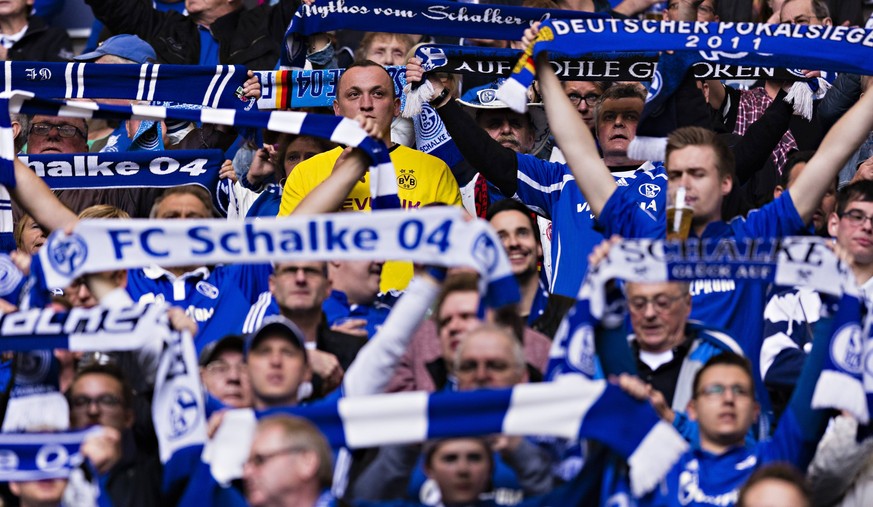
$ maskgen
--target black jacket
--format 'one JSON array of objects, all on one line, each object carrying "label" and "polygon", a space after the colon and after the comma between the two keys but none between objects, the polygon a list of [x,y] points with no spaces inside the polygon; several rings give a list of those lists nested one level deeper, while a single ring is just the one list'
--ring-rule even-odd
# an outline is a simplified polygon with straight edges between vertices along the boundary
[{"label": "black jacket", "polygon": [[[174,64],[198,64],[200,55],[200,37],[198,25],[188,17],[174,11],[162,12],[155,10],[149,2],[121,0],[86,0],[97,18],[115,34],[127,33],[137,35],[152,45],[161,63]],[[231,64],[244,65],[253,70],[273,70],[280,56],[286,30],[301,0],[282,0],[274,6],[265,4],[249,10],[237,10],[216,20],[210,27],[213,37],[219,42],[219,60],[221,64]]]},{"label": "black jacket", "polygon": [[47,26],[43,20],[37,17],[29,17],[28,22],[28,27],[23,37],[8,50],[8,61],[36,61],[59,62],[71,60],[73,56],[72,43],[65,30]]}]

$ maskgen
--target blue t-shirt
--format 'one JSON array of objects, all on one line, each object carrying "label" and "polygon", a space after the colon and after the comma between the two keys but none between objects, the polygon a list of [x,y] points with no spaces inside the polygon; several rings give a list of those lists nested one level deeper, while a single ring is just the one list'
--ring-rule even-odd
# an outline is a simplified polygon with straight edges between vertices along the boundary
[{"label": "blue t-shirt", "polygon": [[673,467],[659,486],[638,502],[641,507],[696,507],[717,506],[730,507],[736,503],[739,490],[757,468],[773,462],[787,462],[805,471],[812,454],[802,445],[803,433],[793,412],[789,410],[784,415],[772,439],[760,442],[754,446],[736,447],[718,456],[698,448],[687,451]]},{"label": "blue t-shirt", "polygon": [[[552,279],[550,283],[550,292],[575,298],[587,269],[587,258],[593,247],[609,236],[595,229],[595,221],[588,204],[578,187],[568,165],[541,160],[531,155],[518,154],[518,182],[516,196],[524,203],[553,222],[552,257]],[[663,165],[659,163],[646,163],[638,170],[613,174],[619,187],[615,194],[621,195],[641,208],[651,222],[662,216],[665,207],[667,179]],[[632,234],[624,237],[639,237]]]},{"label": "blue t-shirt", "polygon": [[199,353],[205,345],[228,334],[239,333],[241,325],[257,296],[267,288],[272,268],[269,264],[220,265],[212,269],[199,268],[177,279],[159,268],[132,269],[128,271],[127,291],[135,301],[165,301],[175,306],[179,306],[198,323],[199,329],[194,341]]}]

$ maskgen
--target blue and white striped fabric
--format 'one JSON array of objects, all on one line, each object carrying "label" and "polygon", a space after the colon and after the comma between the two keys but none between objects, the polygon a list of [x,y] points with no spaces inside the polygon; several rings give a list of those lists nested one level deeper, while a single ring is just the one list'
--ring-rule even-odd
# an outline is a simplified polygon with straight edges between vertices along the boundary
[{"label": "blue and white striped fabric", "polygon": [[[263,112],[255,111],[239,111],[232,109],[179,109],[145,105],[116,106],[77,101],[57,101],[31,97],[21,91],[14,91],[7,95],[11,112],[87,118],[137,119],[159,121],[167,119],[173,119],[240,127],[265,128],[278,132],[306,135],[328,139],[334,142],[362,149],[374,162],[370,169],[372,209],[400,208],[394,169],[385,143],[369,137],[356,121],[340,117],[284,111]],[[13,161],[14,151],[10,128],[7,132],[0,129],[0,156],[5,160]],[[0,181],[15,181],[11,165],[5,166],[0,165]]]},{"label": "blue and white striped fabric", "polygon": [[16,90],[28,91],[45,98],[67,99],[84,98],[126,99],[144,101],[171,101],[200,105],[204,107],[249,110],[255,105],[255,99],[245,99],[242,94],[242,86],[248,76],[244,66],[202,66],[146,64],[118,64],[110,66],[95,63],[17,62],[6,61],[0,76],[0,91],[9,92]]},{"label": "blue and white striped fabric", "polygon": [[571,439],[592,439],[600,441],[629,461],[633,493],[639,496],[654,488],[688,446],[671,425],[660,420],[649,404],[632,399],[619,388],[602,381],[590,381],[580,376],[567,376],[556,382],[518,385],[510,389],[486,389],[474,391],[432,393],[416,392],[345,398],[338,401],[297,408],[277,409],[261,413],[248,410],[235,410],[225,413],[221,427],[204,450],[204,461],[210,464],[213,477],[221,484],[240,476],[258,418],[279,414],[297,415],[312,420],[334,447],[358,448],[425,441],[429,439],[497,434],[556,436]]},{"label": "blue and white striped fabric", "polygon": [[62,349],[73,351],[110,351],[139,349],[153,340],[161,338],[159,330],[167,327],[166,308],[161,304],[137,305],[127,307],[113,308],[98,306],[91,308],[74,308],[67,312],[58,312],[50,308],[21,311],[0,315],[0,351],[20,351]]},{"label": "blue and white striped fabric", "polygon": [[421,33],[436,36],[473,37],[503,40],[518,40],[530,23],[550,17],[570,19],[606,18],[608,14],[566,10],[529,8],[504,5],[481,5],[473,3],[438,0],[419,0],[415,2],[400,0],[345,0],[341,2],[315,2],[310,5],[301,4],[286,33],[281,65],[302,68],[305,62],[305,36],[338,29],[400,33]]},{"label": "blue and white striped fabric", "polygon": [[[533,58],[542,51],[550,51],[565,57],[579,57],[595,52],[666,51],[689,52],[700,56],[696,59],[728,64],[799,69],[819,69],[860,74],[873,74],[873,61],[868,56],[873,43],[873,31],[861,28],[803,25],[771,25],[748,23],[707,23],[678,21],[663,23],[652,20],[572,20],[551,19],[544,22],[537,39],[524,53],[513,70],[513,75],[498,92],[498,97],[518,112],[525,111],[527,100],[526,92],[535,77]],[[661,74],[656,70],[650,90],[650,96],[673,93],[663,83]]]},{"label": "blue and white striped fabric", "polygon": [[248,219],[244,221],[200,220],[89,220],[80,222],[69,237],[62,231],[54,231],[38,254],[47,287],[63,287],[80,274],[146,266],[154,264],[166,267],[190,265],[193,260],[205,265],[269,262],[285,259],[302,260],[407,260],[432,265],[474,267],[482,276],[484,302],[492,307],[518,302],[518,290],[506,253],[493,229],[483,220],[467,221],[460,209],[449,207],[432,207],[410,213],[403,210],[382,210],[376,215],[367,213],[343,213],[289,217],[281,220]]},{"label": "blue and white striped fabric", "polygon": [[100,429],[89,429],[81,431],[50,433],[28,433],[24,434],[8,433],[0,434],[0,482],[21,481],[33,481],[68,477],[73,469],[81,464],[82,458],[79,450],[86,436]]}]

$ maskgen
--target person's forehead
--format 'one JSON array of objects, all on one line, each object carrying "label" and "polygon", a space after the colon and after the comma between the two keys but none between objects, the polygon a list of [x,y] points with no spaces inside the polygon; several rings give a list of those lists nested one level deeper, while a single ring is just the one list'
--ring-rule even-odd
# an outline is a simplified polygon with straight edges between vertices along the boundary
[{"label": "person's forehead", "polygon": [[470,333],[464,340],[461,355],[462,359],[483,356],[492,356],[496,355],[510,360],[512,355],[510,337],[505,334],[492,329],[487,330],[481,330]]},{"label": "person's forehead", "polygon": [[713,147],[706,145],[689,145],[679,149],[675,150],[671,152],[666,163],[667,170],[683,170],[695,168],[717,171],[715,151]]},{"label": "person's forehead", "polygon": [[384,46],[389,45],[394,47],[401,46],[406,46],[399,38],[392,34],[381,34],[374,37],[371,43],[370,48],[371,49],[377,45],[381,45]]},{"label": "person's forehead", "polygon": [[202,202],[196,195],[189,193],[175,193],[165,197],[161,203],[162,207],[181,206],[196,203],[205,209],[205,206]]},{"label": "person's forehead", "polygon": [[320,270],[324,269],[326,262],[324,261],[290,261],[288,262],[277,262],[275,265],[275,271],[277,272],[286,270],[291,269],[310,268],[314,268]]},{"label": "person's forehead", "polygon": [[82,128],[86,125],[85,120],[80,118],[59,117],[55,116],[35,115],[32,120],[32,124],[39,123],[47,123],[55,125],[71,125]]},{"label": "person's forehead", "polygon": [[859,210],[868,214],[873,214],[873,202],[867,202],[859,200],[848,201],[845,207],[845,212],[855,210]]},{"label": "person's forehead", "polygon": [[243,355],[242,351],[238,350],[231,349],[227,349],[220,352],[213,362],[217,361],[221,361],[229,363],[238,363],[243,362]]},{"label": "person's forehead", "polygon": [[525,113],[519,113],[507,108],[498,108],[494,109],[484,109],[479,112],[478,117],[480,123],[486,123],[493,120],[498,120],[519,121],[529,123],[529,116]]},{"label": "person's forehead", "polygon": [[471,291],[455,291],[446,296],[439,310],[439,315],[446,315],[450,313],[469,312],[475,312],[478,308],[479,296],[477,292]]},{"label": "person's forehead", "polygon": [[380,66],[367,66],[365,67],[354,67],[345,71],[342,75],[340,81],[340,89],[345,90],[350,88],[371,89],[379,86],[386,87],[394,87],[391,79],[386,70]]},{"label": "person's forehead", "polygon": [[309,149],[313,149],[319,152],[321,148],[317,140],[311,137],[307,136],[302,136],[293,140],[288,146],[287,151],[297,150],[302,151]]},{"label": "person's forehead", "polygon": [[485,445],[481,440],[473,439],[453,439],[440,443],[434,453],[435,456],[451,454],[474,452],[481,452],[485,450]]},{"label": "person's forehead", "polygon": [[576,92],[582,94],[582,95],[590,93],[602,93],[602,90],[596,82],[590,81],[564,81],[563,84],[565,92]]},{"label": "person's forehead", "polygon": [[268,348],[278,348],[287,346],[289,347],[296,348],[289,338],[283,335],[277,334],[268,334],[258,340],[256,345],[254,346],[254,350]]},{"label": "person's forehead", "polygon": [[254,453],[261,453],[281,447],[286,441],[283,431],[276,424],[265,424],[258,428],[252,443],[251,451]]},{"label": "person's forehead", "polygon": [[813,15],[812,3],[811,0],[790,0],[792,1],[787,1],[783,4],[780,19],[782,21],[787,21],[798,15],[803,14]]},{"label": "person's forehead", "polygon": [[626,291],[629,297],[634,296],[652,296],[662,294],[677,295],[682,293],[682,286],[680,283],[670,282],[654,282],[652,283],[628,283],[626,287]]},{"label": "person's forehead", "polygon": [[71,388],[71,394],[77,394],[84,391],[94,391],[109,392],[115,394],[121,394],[122,386],[118,379],[110,375],[103,373],[87,373],[78,378]]},{"label": "person's forehead", "polygon": [[739,382],[751,385],[752,381],[747,372],[739,366],[730,364],[719,364],[710,367],[705,370],[701,376],[699,385],[704,386],[714,383],[734,383]]},{"label": "person's forehead", "polygon": [[490,222],[493,228],[498,231],[522,228],[532,230],[531,222],[527,215],[517,210],[510,209],[499,212],[492,217]]},{"label": "person's forehead", "polygon": [[601,112],[641,112],[645,103],[642,99],[635,97],[625,97],[623,98],[608,98],[602,101],[601,108]]}]

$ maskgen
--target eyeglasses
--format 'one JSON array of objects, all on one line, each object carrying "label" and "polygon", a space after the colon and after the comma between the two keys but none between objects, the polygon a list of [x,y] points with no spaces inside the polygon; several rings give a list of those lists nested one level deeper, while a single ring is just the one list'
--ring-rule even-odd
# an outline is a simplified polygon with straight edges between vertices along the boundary
[{"label": "eyeglasses", "polygon": [[568,95],[569,99],[574,106],[578,107],[583,100],[589,107],[593,107],[597,102],[600,96],[596,94],[589,94],[582,96],[576,93],[572,93]]},{"label": "eyeglasses", "polygon": [[744,398],[751,397],[751,390],[744,386],[738,384],[734,384],[730,386],[726,386],[722,384],[712,384],[705,387],[698,391],[697,396],[703,396],[709,398],[722,397],[728,391],[730,391],[734,397],[742,397]]},{"label": "eyeglasses", "polygon": [[268,453],[262,453],[264,454],[256,453],[252,454],[248,459],[246,463],[257,468],[261,467],[267,462],[276,457],[289,454],[305,452],[309,449],[299,446],[292,446]]},{"label": "eyeglasses", "polygon": [[845,219],[851,226],[855,227],[862,226],[869,219],[873,227],[873,215],[868,216],[858,209],[854,209],[843,213],[839,215],[841,219]]},{"label": "eyeglasses", "polygon": [[246,365],[242,363],[231,364],[221,360],[217,360],[207,364],[205,368],[206,372],[212,375],[224,377],[229,375],[232,371],[242,376],[247,370]]},{"label": "eyeglasses", "polygon": [[45,123],[36,123],[31,126],[30,133],[40,136],[47,136],[51,133],[52,129],[57,129],[59,136],[63,138],[71,138],[77,136],[86,137],[83,131],[72,125],[57,125]]},{"label": "eyeglasses", "polygon": [[70,404],[73,409],[80,410],[87,408],[96,403],[100,408],[109,410],[119,407],[122,402],[120,398],[116,396],[108,394],[104,394],[94,398],[83,395],[75,396],[70,398]]},{"label": "eyeglasses", "polygon": [[660,294],[652,298],[634,297],[629,299],[628,304],[631,310],[637,312],[644,312],[650,303],[654,306],[655,310],[661,312],[666,311],[671,309],[675,302],[686,296],[685,295],[671,296],[665,294]]}]

